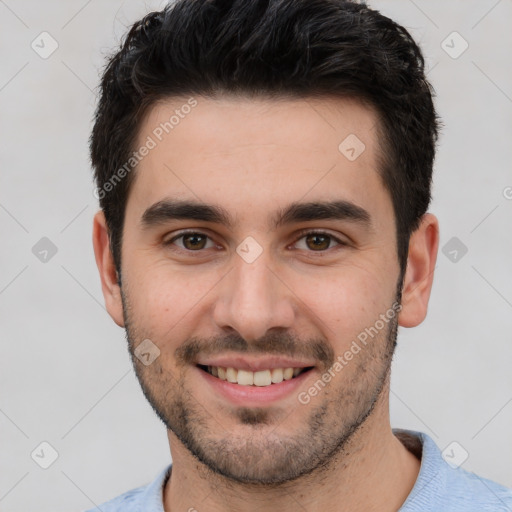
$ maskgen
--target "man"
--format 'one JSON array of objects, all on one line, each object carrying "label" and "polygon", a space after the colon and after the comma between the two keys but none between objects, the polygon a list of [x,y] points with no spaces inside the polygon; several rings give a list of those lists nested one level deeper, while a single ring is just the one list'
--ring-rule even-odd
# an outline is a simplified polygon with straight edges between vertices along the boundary
[{"label": "man", "polygon": [[438,124],[420,50],[404,28],[362,4],[340,0],[208,1],[181,0],[135,24],[105,70],[90,147],[101,208],[94,221],[94,247],[107,309],[116,323],[125,328],[134,367],[146,397],[167,428],[173,463],[151,484],[126,493],[99,508],[103,511],[378,511],[383,512],[512,510],[512,493],[502,486],[445,464],[435,443],[424,433],[391,429],[389,417],[389,372],[399,326],[413,327],[425,320],[439,241],[437,218],[427,212]]}]

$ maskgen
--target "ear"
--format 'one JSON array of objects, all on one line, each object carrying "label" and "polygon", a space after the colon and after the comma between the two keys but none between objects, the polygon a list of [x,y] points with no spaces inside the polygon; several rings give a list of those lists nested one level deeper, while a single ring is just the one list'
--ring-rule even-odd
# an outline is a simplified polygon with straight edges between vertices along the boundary
[{"label": "ear", "polygon": [[422,216],[419,227],[412,234],[410,240],[407,264],[402,293],[402,309],[399,315],[399,325],[405,327],[414,327],[418,325],[425,319],[432,286],[439,242],[439,227],[437,217],[428,213]]},{"label": "ear", "polygon": [[120,287],[118,283],[118,278],[111,250],[106,221],[103,211],[100,210],[95,216],[93,222],[93,244],[96,262],[100,275],[103,294],[107,311],[115,322],[119,327],[124,327],[124,321]]}]

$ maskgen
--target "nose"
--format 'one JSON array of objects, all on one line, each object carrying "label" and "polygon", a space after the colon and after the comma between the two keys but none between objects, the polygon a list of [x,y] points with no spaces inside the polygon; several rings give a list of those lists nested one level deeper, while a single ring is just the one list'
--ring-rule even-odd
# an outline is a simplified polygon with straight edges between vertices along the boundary
[{"label": "nose", "polygon": [[234,266],[221,282],[214,308],[214,321],[220,329],[230,331],[234,330],[248,342],[261,338],[270,330],[278,328],[288,330],[292,327],[295,320],[294,295],[278,271],[272,269],[265,250],[255,261],[248,263],[236,254],[234,258]]}]

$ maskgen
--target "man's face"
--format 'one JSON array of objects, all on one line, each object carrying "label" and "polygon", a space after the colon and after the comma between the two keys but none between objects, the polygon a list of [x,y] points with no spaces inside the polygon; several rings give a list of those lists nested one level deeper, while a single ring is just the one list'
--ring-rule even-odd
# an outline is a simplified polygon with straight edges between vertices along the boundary
[{"label": "man's face", "polygon": [[[193,109],[181,109],[187,100],[169,100],[151,109],[141,128],[136,148],[148,143],[148,135],[156,144],[139,163],[126,208],[121,267],[124,321],[132,355],[144,339],[145,357],[132,357],[145,395],[170,431],[171,444],[180,441],[210,469],[241,482],[278,483],[296,478],[326,464],[333,454],[348,447],[348,440],[363,422],[385,410],[388,372],[396,333],[396,315],[389,313],[396,299],[399,274],[392,202],[377,172],[377,134],[375,113],[355,102],[341,99],[272,101],[226,98],[215,100],[198,97]],[[217,207],[229,220],[208,216],[205,208],[171,208],[177,201]],[[178,111],[182,114],[168,134],[157,129]],[[339,203],[333,215],[324,215],[324,207],[311,208],[311,203]],[[289,379],[292,367],[297,375]]]}]

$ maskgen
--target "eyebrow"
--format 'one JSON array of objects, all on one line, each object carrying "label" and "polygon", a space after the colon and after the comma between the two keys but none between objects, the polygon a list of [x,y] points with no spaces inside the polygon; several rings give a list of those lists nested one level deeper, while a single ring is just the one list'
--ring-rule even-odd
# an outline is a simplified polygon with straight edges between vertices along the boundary
[{"label": "eyebrow", "polygon": [[[359,224],[368,230],[372,228],[371,216],[365,209],[349,201],[343,200],[335,200],[333,201],[322,201],[301,203],[297,202],[292,203],[285,208],[279,209],[271,219],[270,224],[274,229],[282,226],[304,221],[335,220],[349,221]],[[193,220],[221,224],[233,230],[235,224],[235,220],[228,211],[219,206],[187,200],[164,199],[147,208],[142,215],[141,224],[144,229],[149,229],[155,226],[163,224],[173,220]]]}]

